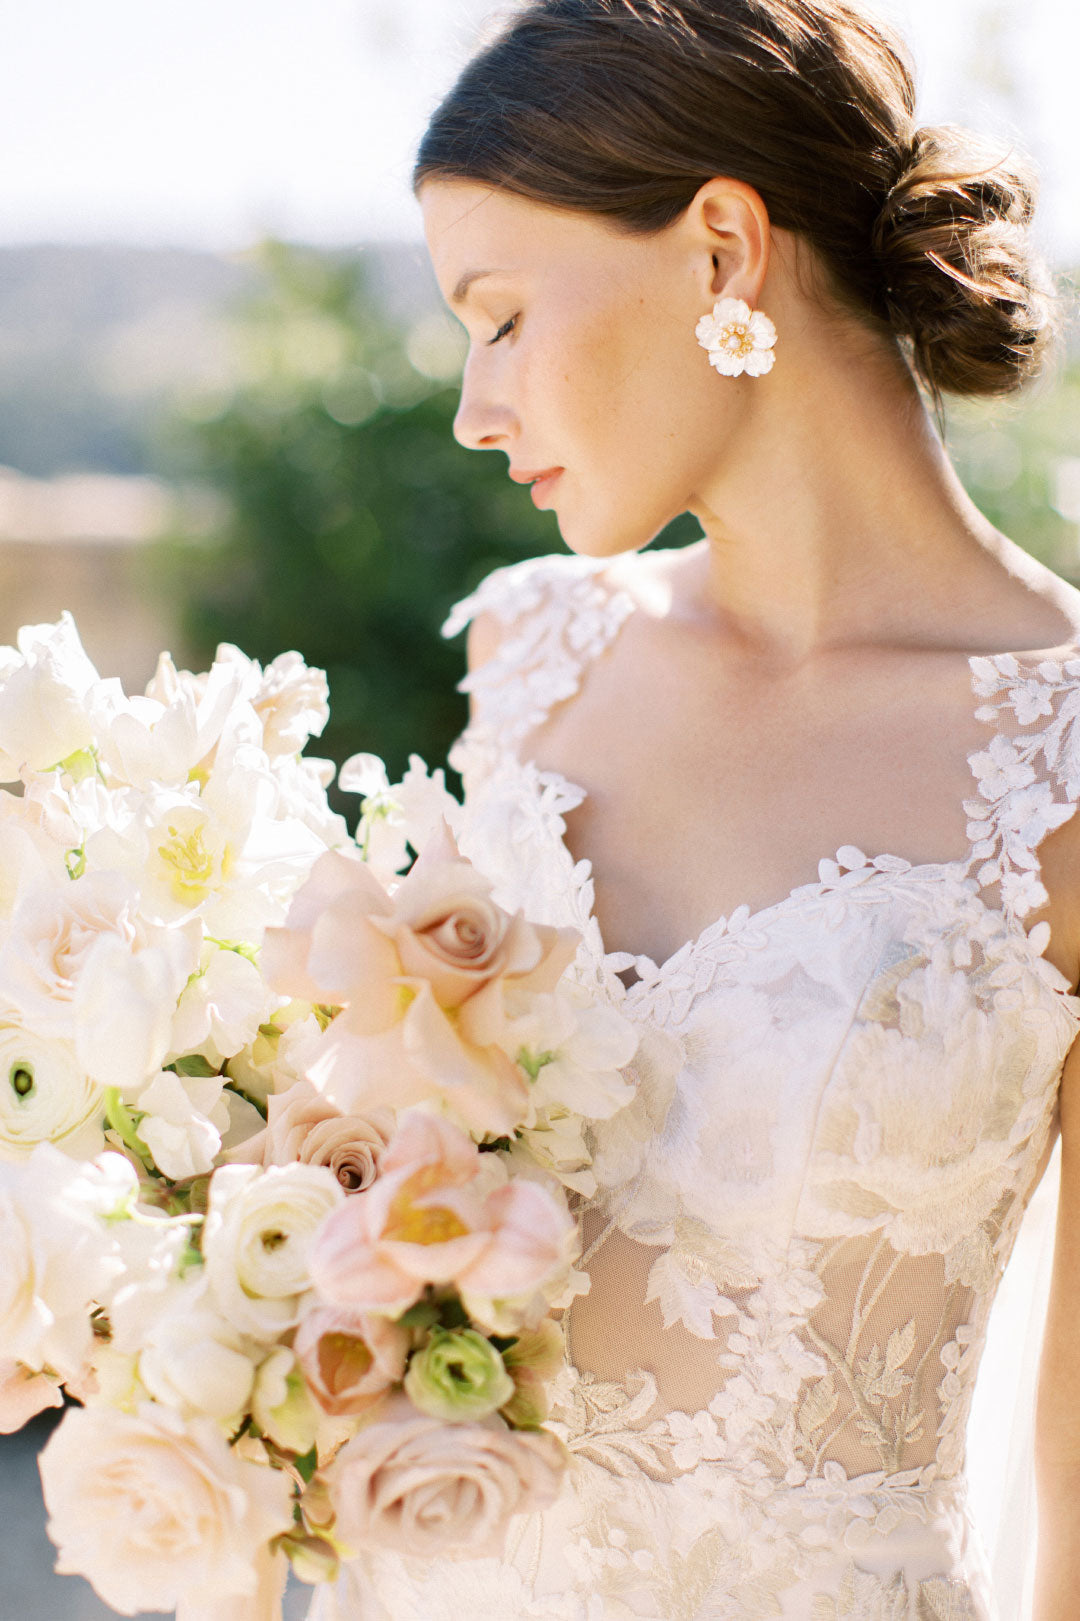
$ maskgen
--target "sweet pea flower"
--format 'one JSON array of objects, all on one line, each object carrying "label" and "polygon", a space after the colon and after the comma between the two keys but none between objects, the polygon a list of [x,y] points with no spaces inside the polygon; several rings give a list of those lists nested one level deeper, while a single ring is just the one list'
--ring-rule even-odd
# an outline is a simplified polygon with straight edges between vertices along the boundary
[{"label": "sweet pea flower", "polygon": [[244,1337],[217,1309],[202,1278],[186,1281],[170,1293],[168,1309],[160,1313],[147,1329],[137,1359],[137,1372],[145,1389],[155,1400],[179,1412],[184,1418],[209,1417],[229,1430],[234,1429],[243,1416],[252,1393],[258,1355]]},{"label": "sweet pea flower", "polygon": [[138,1096],[136,1107],[143,1117],[138,1124],[138,1136],[150,1151],[157,1169],[172,1181],[181,1181],[211,1171],[230,1122],[229,1107],[223,1095],[223,1082],[219,1076],[185,1077],[170,1071],[160,1071]]},{"label": "sweet pea flower", "polygon": [[257,1369],[252,1397],[252,1415],[262,1433],[281,1448],[303,1456],[315,1443],[321,1415],[308,1388],[294,1352],[287,1347],[276,1347]]},{"label": "sweet pea flower", "polygon": [[83,649],[72,615],[65,611],[56,623],[22,627],[18,634],[18,649],[0,649],[0,769],[8,782],[25,773],[45,772],[92,746],[95,735],[95,702],[104,683]]}]

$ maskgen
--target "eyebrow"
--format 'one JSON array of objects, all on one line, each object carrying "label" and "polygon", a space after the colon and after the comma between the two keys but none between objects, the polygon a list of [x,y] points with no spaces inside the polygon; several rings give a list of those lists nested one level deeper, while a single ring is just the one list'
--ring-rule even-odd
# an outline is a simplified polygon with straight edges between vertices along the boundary
[{"label": "eyebrow", "polygon": [[451,295],[451,303],[458,304],[463,302],[469,288],[473,282],[486,276],[504,274],[502,271],[487,269],[472,269],[464,273],[459,280]]}]

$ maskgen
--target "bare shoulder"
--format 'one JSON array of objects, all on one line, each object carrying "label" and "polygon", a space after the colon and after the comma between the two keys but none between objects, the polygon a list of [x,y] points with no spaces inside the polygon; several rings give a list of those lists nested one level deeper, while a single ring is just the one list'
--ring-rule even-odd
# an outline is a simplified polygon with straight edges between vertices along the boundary
[{"label": "bare shoulder", "polygon": [[466,668],[471,671],[487,663],[495,654],[501,641],[506,634],[507,627],[492,609],[479,611],[469,623],[466,641]]}]

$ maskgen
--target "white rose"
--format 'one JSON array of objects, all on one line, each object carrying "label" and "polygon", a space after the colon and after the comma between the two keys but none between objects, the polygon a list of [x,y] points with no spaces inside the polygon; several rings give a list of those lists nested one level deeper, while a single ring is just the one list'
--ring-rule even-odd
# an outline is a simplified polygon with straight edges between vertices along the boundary
[{"label": "white rose", "polygon": [[346,1197],[337,1180],[327,1167],[302,1164],[266,1168],[237,1164],[219,1168],[212,1177],[202,1246],[209,1283],[219,1309],[242,1332],[270,1341],[298,1323],[311,1290],[308,1260],[314,1236],[326,1218]]},{"label": "white rose", "polygon": [[282,1472],[256,1464],[237,1454],[210,1419],[183,1420],[173,1411],[147,1403],[135,1415],[98,1407],[69,1410],[43,1450],[39,1460],[51,1538],[59,1549],[58,1572],[85,1576],[105,1602],[124,1614],[232,1601],[231,1615],[242,1614],[240,1602],[255,1595],[259,1565],[271,1539],[293,1525],[291,1483]]},{"label": "white rose", "polygon": [[[49,1367],[62,1379],[79,1377],[92,1345],[90,1313],[95,1303],[105,1299],[122,1269],[119,1246],[108,1224],[100,1219],[132,1196],[135,1174],[120,1155],[102,1155],[97,1165],[79,1165],[49,1144],[41,1144],[20,1165],[0,1164],[0,1360],[18,1361],[33,1372]],[[107,1162],[117,1161],[126,1171],[114,1174]]]},{"label": "white rose", "polygon": [[161,1071],[138,1096],[137,1108],[143,1115],[138,1124],[138,1135],[150,1151],[158,1169],[172,1181],[180,1181],[210,1171],[230,1123],[229,1108],[223,1097],[223,1081],[218,1077],[182,1077],[172,1072]]},{"label": "white rose", "polygon": [[52,1142],[76,1159],[89,1158],[103,1149],[103,1090],[88,1077],[78,1061],[72,1042],[43,1036],[15,1022],[1,1022],[0,1027],[0,1159],[16,1159],[28,1155],[39,1142]]},{"label": "white rose", "polygon": [[28,1020],[46,1034],[71,1037],[76,1025],[75,1002],[81,977],[103,934],[115,937],[127,951],[136,945],[138,893],[133,885],[115,873],[89,873],[74,883],[67,876],[50,884],[39,884],[24,894],[13,915],[10,930],[0,951],[0,1000],[16,1005]]},{"label": "white rose", "polygon": [[168,1310],[159,1315],[150,1327],[138,1360],[138,1372],[147,1391],[156,1400],[179,1411],[185,1418],[204,1415],[233,1429],[244,1414],[252,1392],[255,1369],[253,1360],[246,1352],[243,1338],[209,1301],[204,1280],[196,1278],[173,1292]]}]

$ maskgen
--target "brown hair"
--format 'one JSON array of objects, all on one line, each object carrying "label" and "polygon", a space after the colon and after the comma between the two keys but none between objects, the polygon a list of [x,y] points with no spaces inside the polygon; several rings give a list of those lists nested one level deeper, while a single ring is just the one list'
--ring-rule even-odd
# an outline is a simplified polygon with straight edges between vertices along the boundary
[{"label": "brown hair", "polygon": [[415,161],[413,188],[436,176],[482,182],[544,204],[593,213],[631,234],[650,234],[673,223],[707,179],[724,174],[756,188],[775,226],[798,234],[814,248],[834,298],[884,334],[892,333],[941,414],[941,390],[966,396],[1010,394],[1039,370],[1056,327],[1054,282],[1027,235],[1037,195],[1037,177],[1027,158],[995,155],[976,134],[954,125],[916,128],[914,72],[903,40],[854,0],[525,0],[469,63],[430,120]]}]

